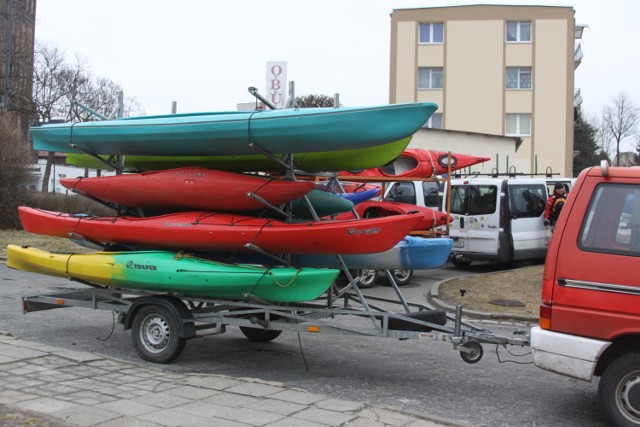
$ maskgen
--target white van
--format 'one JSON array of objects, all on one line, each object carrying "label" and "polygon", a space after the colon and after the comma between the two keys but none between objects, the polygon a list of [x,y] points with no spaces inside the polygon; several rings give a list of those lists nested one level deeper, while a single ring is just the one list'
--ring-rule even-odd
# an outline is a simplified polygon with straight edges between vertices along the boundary
[{"label": "white van", "polygon": [[[570,192],[572,180],[565,178],[497,178],[474,177],[451,180],[450,213],[454,217],[449,229],[449,236],[455,241],[451,253],[451,261],[458,266],[465,266],[476,260],[503,262],[530,260],[544,257],[546,253],[544,220],[543,215],[546,201],[556,182],[564,183],[566,191]],[[447,201],[446,195],[449,190],[445,182],[422,181],[395,182],[388,186],[385,198],[393,201],[418,204],[445,212]]]}]

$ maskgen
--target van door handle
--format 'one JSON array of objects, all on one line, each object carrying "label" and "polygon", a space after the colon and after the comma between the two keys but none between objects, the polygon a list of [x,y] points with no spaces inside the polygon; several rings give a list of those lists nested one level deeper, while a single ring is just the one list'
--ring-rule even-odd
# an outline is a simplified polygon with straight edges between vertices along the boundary
[{"label": "van door handle", "polygon": [[460,229],[464,229],[464,217],[461,217],[460,220]]}]

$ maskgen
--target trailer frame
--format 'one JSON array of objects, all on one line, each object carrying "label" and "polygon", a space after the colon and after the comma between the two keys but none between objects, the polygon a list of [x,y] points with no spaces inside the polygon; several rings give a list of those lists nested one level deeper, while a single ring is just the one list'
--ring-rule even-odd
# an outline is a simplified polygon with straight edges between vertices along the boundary
[{"label": "trailer frame", "polygon": [[[302,303],[273,304],[248,296],[247,301],[234,301],[169,293],[147,292],[122,288],[110,288],[93,285],[86,288],[71,289],[22,297],[23,313],[70,307],[75,307],[111,311],[117,314],[118,323],[122,324],[125,330],[132,329],[134,347],[143,359],[164,364],[175,360],[183,350],[187,339],[225,333],[228,326],[237,326],[247,338],[253,341],[268,342],[278,337],[283,331],[315,333],[446,342],[451,343],[466,363],[477,363],[484,353],[481,344],[527,346],[529,342],[527,333],[517,331],[510,337],[498,335],[462,320],[462,309],[459,303],[454,314],[447,314],[443,311],[426,305],[406,302],[399,293],[399,301],[362,294],[353,281],[341,290],[334,284],[328,294],[316,300]],[[405,313],[391,311],[389,307],[398,308]]]}]

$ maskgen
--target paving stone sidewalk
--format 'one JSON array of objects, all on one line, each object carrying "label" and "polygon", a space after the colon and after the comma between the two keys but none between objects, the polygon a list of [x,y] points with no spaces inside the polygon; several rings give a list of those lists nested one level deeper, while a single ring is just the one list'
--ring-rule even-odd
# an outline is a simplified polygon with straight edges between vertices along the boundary
[{"label": "paving stone sidewalk", "polygon": [[49,427],[70,426],[286,426],[304,427],[309,426],[409,426],[413,427],[451,425],[444,420],[428,420],[416,414],[404,412],[398,408],[374,406],[360,402],[339,400],[293,388],[288,388],[279,383],[214,375],[168,373],[156,368],[138,365],[85,352],[72,351],[15,338],[0,332],[0,425]]}]

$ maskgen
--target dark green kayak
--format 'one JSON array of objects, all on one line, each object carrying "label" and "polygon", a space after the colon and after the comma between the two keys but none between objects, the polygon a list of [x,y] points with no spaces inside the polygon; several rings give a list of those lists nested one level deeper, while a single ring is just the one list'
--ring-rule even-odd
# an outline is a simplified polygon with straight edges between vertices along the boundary
[{"label": "dark green kayak", "polygon": [[[315,189],[306,195],[313,207],[319,217],[342,213],[351,211],[354,207],[354,204],[350,201],[342,197],[336,195],[332,193],[316,189]],[[293,201],[292,210],[294,217],[301,219],[311,219],[312,215],[307,204],[302,197]]]}]

